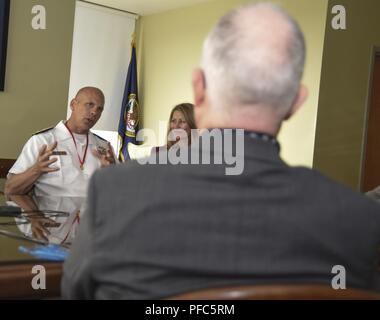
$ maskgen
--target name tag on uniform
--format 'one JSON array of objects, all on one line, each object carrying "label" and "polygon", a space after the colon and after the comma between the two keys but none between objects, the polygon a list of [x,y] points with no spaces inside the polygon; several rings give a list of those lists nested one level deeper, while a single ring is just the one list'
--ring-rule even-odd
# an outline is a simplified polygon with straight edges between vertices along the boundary
[{"label": "name tag on uniform", "polygon": [[62,156],[67,155],[67,152],[65,151],[53,151],[52,154],[54,156]]}]

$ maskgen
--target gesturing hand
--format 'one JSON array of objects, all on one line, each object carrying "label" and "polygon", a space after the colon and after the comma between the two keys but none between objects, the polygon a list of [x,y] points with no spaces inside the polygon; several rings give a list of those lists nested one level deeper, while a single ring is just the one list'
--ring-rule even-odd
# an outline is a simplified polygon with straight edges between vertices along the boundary
[{"label": "gesturing hand", "polygon": [[115,159],[113,155],[112,148],[110,144],[111,143],[108,143],[107,147],[107,151],[106,149],[100,149],[100,148],[92,150],[93,155],[100,160],[101,164],[101,167],[105,167],[110,165],[115,164]]},{"label": "gesturing hand", "polygon": [[48,241],[48,238],[47,238],[50,234],[49,228],[58,228],[61,224],[54,221],[54,220],[47,218],[39,217],[35,217],[31,219],[30,220],[31,224],[31,228],[33,237],[38,239],[39,240],[43,240]]},{"label": "gesturing hand", "polygon": [[39,152],[39,155],[37,161],[34,166],[39,175],[46,173],[53,172],[60,170],[60,168],[56,167],[49,167],[49,166],[57,161],[57,158],[49,159],[52,154],[53,154],[53,150],[57,147],[57,142],[52,143],[54,144],[48,145],[43,145]]}]

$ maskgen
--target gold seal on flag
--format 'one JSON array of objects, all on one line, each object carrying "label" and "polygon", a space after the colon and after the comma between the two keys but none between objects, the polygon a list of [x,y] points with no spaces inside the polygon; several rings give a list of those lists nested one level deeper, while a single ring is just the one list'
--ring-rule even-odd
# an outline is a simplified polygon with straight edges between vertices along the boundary
[{"label": "gold seal on flag", "polygon": [[128,97],[128,103],[126,108],[125,109],[124,119],[126,126],[126,135],[133,138],[136,137],[136,129],[139,122],[139,105],[138,103],[136,94],[130,94]]}]

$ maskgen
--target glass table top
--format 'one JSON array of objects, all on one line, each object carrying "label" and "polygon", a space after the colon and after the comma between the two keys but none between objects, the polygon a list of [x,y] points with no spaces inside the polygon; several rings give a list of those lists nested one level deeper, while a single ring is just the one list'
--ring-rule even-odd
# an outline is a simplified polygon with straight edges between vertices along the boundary
[{"label": "glass table top", "polygon": [[20,251],[32,249],[40,245],[54,244],[63,248],[69,248],[76,235],[82,214],[84,210],[85,198],[79,197],[46,197],[24,196],[12,196],[7,198],[2,194],[0,194],[0,264],[5,264],[34,261],[38,260],[31,255]]}]

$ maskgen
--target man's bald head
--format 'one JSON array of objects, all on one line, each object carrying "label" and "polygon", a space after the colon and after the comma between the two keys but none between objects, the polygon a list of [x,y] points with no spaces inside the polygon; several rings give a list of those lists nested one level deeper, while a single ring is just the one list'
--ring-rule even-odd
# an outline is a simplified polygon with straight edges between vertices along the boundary
[{"label": "man's bald head", "polygon": [[77,93],[75,97],[76,100],[79,100],[85,96],[92,95],[97,95],[103,102],[104,104],[105,98],[104,94],[99,88],[93,87],[82,87]]},{"label": "man's bald head", "polygon": [[206,40],[204,46],[202,63],[205,74],[208,95],[212,106],[222,108],[231,108],[231,106],[248,106],[253,105],[262,106],[282,120],[289,111],[297,95],[304,68],[305,56],[305,44],[303,35],[297,23],[286,13],[276,5],[262,3],[260,4],[244,6],[233,11],[221,18]]},{"label": "man's bald head", "polygon": [[102,113],[104,108],[105,98],[103,93],[100,89],[93,87],[84,87],[78,91],[75,98],[71,101],[70,106],[72,112],[70,117],[67,123],[68,127],[75,133],[81,134],[85,134],[96,124],[100,117]]}]

